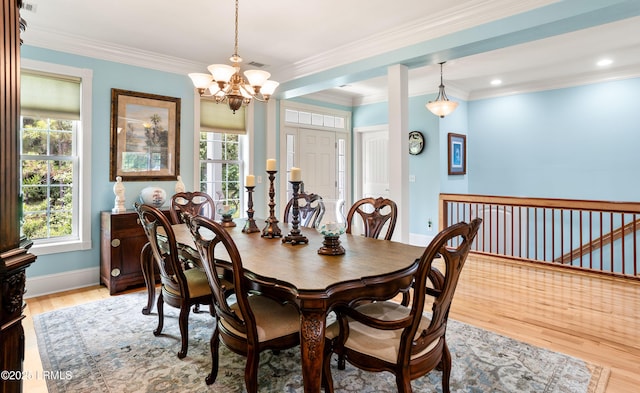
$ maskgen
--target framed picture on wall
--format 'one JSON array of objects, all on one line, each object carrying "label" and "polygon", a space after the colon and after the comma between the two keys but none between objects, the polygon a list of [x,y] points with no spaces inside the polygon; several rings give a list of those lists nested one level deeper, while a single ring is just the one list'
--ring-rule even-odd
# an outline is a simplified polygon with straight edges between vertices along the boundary
[{"label": "framed picture on wall", "polygon": [[452,133],[448,133],[448,175],[462,175],[466,174],[466,135]]},{"label": "framed picture on wall", "polygon": [[111,132],[110,155],[110,180],[115,181],[117,176],[121,176],[123,181],[176,180],[179,174],[180,108],[182,99],[151,94],[115,89],[111,89]]}]

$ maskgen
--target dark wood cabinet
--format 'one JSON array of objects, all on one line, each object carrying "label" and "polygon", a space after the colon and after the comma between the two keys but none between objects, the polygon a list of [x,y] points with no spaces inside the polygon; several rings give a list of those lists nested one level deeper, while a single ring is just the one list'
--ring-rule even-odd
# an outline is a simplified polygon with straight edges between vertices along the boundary
[{"label": "dark wood cabinet", "polygon": [[19,10],[23,2],[19,0],[2,0],[0,11],[2,38],[0,62],[0,136],[0,182],[2,198],[0,198],[0,371],[7,371],[0,380],[0,393],[22,393],[22,374],[25,345],[25,336],[22,321],[25,317],[23,311],[25,306],[23,296],[25,292],[26,270],[37,258],[28,252],[32,243],[21,238],[19,222],[19,195],[20,191],[19,176],[19,134],[18,130],[20,110],[20,33],[26,28],[26,23],[20,16]]},{"label": "dark wood cabinet", "polygon": [[[100,269],[101,283],[108,287],[111,296],[128,288],[144,285],[144,277],[142,273],[140,261],[140,254],[143,247],[147,242],[147,238],[142,227],[139,222],[139,217],[135,211],[116,213],[105,211],[101,213],[101,265]],[[168,211],[163,211],[168,218]]]}]

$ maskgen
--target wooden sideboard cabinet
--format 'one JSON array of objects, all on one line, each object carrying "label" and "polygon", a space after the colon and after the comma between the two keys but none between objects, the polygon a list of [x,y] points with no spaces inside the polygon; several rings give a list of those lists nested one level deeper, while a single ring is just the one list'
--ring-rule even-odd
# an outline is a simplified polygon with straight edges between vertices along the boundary
[{"label": "wooden sideboard cabinet", "polygon": [[[142,227],[139,222],[139,217],[134,210],[121,213],[113,213],[109,211],[101,211],[101,260],[100,269],[101,283],[108,287],[111,296],[128,288],[144,285],[144,278],[141,270],[140,259],[140,254],[143,247],[147,242],[147,238]],[[170,216],[168,211],[162,210],[166,217]]]}]

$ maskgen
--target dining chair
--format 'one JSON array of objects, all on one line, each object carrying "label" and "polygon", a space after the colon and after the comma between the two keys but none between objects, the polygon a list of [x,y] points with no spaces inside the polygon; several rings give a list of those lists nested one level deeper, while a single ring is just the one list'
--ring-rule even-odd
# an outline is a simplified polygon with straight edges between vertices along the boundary
[{"label": "dining chair", "polygon": [[[215,220],[215,203],[212,197],[204,192],[196,191],[194,192],[179,192],[173,195],[170,202],[170,215],[173,224],[184,224],[183,214],[186,213],[193,215],[201,215]],[[199,256],[191,254],[192,250],[185,250],[179,249],[179,257],[187,269],[199,266]],[[193,309],[194,312],[200,312],[200,305],[196,304]],[[225,274],[225,271],[221,271],[220,274]]]},{"label": "dining chair", "polygon": [[388,223],[386,232],[384,238],[386,240],[391,240],[397,221],[397,206],[395,202],[389,199],[380,197],[376,198],[369,197],[358,200],[352,205],[347,214],[347,226],[346,233],[352,233],[355,226],[354,217],[360,217],[363,228],[363,236],[371,238],[379,238],[386,224]]},{"label": "dining chair", "polygon": [[202,269],[196,268],[185,269],[178,257],[177,243],[171,224],[165,215],[158,209],[149,205],[136,203],[135,207],[148,240],[141,253],[141,258],[153,258],[159,270],[161,289],[157,302],[158,318],[157,328],[153,332],[157,337],[162,333],[164,321],[163,307],[165,303],[169,305],[180,309],[179,318],[179,326],[181,337],[181,347],[177,357],[183,359],[187,354],[188,348],[188,320],[191,306],[203,304],[209,306],[209,313],[213,312],[211,291],[208,284],[206,273]]},{"label": "dining chair", "polygon": [[196,191],[197,192],[180,192],[173,195],[170,202],[170,214],[173,224],[185,223],[182,217],[182,213],[187,212],[193,215],[201,215],[213,219],[215,218],[215,203],[212,197],[208,193]]},{"label": "dining chair", "polygon": [[[386,224],[386,230],[384,240],[391,240],[396,225],[398,212],[396,203],[392,200],[380,197],[376,198],[368,197],[357,201],[352,205],[347,214],[346,221],[347,224],[346,233],[352,234],[356,226],[356,219],[359,218],[359,222],[363,227],[363,236],[371,238],[379,238]],[[406,305],[410,302],[410,296],[409,292],[402,292],[403,304]]]},{"label": "dining chair", "polygon": [[[292,303],[284,303],[254,292],[251,281],[246,277],[240,254],[233,240],[224,227],[218,223],[205,217],[188,215],[187,223],[202,261],[214,299],[216,321],[210,343],[212,362],[211,372],[205,379],[207,384],[215,383],[218,371],[220,341],[232,351],[246,357],[245,380],[247,393],[258,393],[258,368],[261,351],[270,349],[276,351],[297,346],[300,341],[300,316],[297,308]],[[226,263],[233,273],[234,297],[227,297],[225,287],[216,271]]]},{"label": "dining chair", "polygon": [[[412,393],[411,381],[428,373],[435,368],[442,371],[442,393],[450,392],[449,383],[451,372],[451,356],[446,340],[446,331],[449,312],[460,274],[472,244],[482,220],[477,218],[468,223],[457,223],[443,230],[429,244],[421,256],[414,280],[414,296],[411,306],[405,306],[391,299],[361,304],[351,307],[341,307],[336,310],[337,320],[326,328],[325,354],[323,365],[325,392],[333,392],[330,363],[332,353],[338,353],[338,369],[344,369],[344,359],[359,368],[376,372],[387,371],[394,374],[398,393]],[[424,310],[425,305],[431,305],[431,312]],[[441,271],[434,265],[434,260],[438,265],[442,264]]]},{"label": "dining chair", "polygon": [[[299,225],[303,227],[307,227],[311,228],[315,227],[318,218],[321,217],[324,212],[325,207],[321,196],[313,193],[300,192],[298,195]],[[287,203],[284,210],[284,217],[283,222],[288,223],[292,214],[292,209],[294,200],[292,196]]]}]

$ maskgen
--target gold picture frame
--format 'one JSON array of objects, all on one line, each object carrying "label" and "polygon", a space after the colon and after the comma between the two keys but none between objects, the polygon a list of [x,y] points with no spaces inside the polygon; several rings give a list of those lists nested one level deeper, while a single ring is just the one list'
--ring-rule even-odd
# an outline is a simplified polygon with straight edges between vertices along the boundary
[{"label": "gold picture frame", "polygon": [[180,111],[182,99],[178,98],[111,88],[111,132],[110,155],[110,181],[115,181],[118,175],[125,181],[176,180],[179,173]]}]

